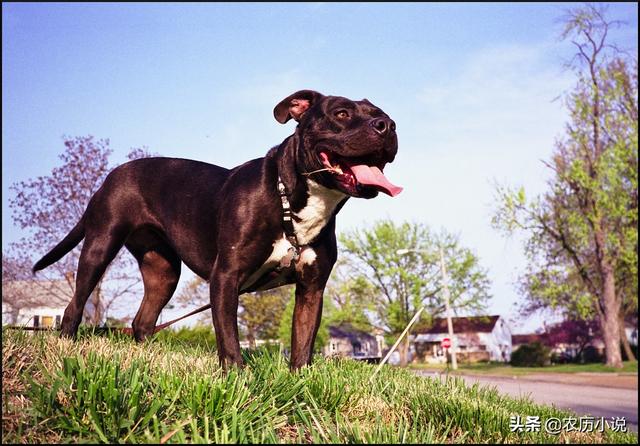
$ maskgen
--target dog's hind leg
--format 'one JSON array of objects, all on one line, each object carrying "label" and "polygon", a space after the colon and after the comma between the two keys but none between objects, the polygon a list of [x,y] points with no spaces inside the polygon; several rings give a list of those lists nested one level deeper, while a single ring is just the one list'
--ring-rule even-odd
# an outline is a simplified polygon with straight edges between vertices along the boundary
[{"label": "dog's hind leg", "polygon": [[73,297],[65,310],[61,325],[61,336],[75,337],[82,318],[84,308],[88,298],[102,277],[109,264],[115,257],[122,246],[127,234],[123,231],[112,230],[99,233],[87,234],[80,254],[76,279],[76,289]]},{"label": "dog's hind leg", "polygon": [[234,271],[218,271],[219,266],[222,262],[218,259],[212,273],[212,278],[215,277],[210,284],[210,292],[212,317],[214,325],[219,358],[221,366],[225,369],[232,365],[242,366],[243,364],[239,342],[237,318],[238,306],[239,301],[238,294],[238,274]]},{"label": "dog's hind leg", "polygon": [[175,290],[179,280],[181,269],[181,261],[175,252],[166,244],[159,244],[148,250],[141,250],[139,246],[127,243],[127,247],[134,255],[138,261],[144,284],[144,296],[139,309],[132,323],[134,336],[137,341],[141,341],[154,333],[157,320],[162,310],[171,298]]}]

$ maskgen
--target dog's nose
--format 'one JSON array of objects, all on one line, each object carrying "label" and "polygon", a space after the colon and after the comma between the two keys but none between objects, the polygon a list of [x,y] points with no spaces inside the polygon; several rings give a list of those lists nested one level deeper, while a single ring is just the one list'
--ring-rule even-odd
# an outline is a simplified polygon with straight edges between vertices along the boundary
[{"label": "dog's nose", "polygon": [[371,121],[372,126],[376,132],[383,136],[387,134],[390,131],[395,131],[395,122],[390,119],[386,118],[376,118]]}]

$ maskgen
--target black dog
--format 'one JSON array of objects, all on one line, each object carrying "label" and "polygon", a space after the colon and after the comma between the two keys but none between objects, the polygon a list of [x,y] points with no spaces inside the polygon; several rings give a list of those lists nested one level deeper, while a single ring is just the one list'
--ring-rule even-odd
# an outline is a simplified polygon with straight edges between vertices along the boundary
[{"label": "black dog", "polygon": [[65,311],[61,329],[63,335],[75,337],[87,299],[109,264],[124,245],[138,261],[144,284],[144,297],[132,324],[135,338],[140,341],[153,333],[158,316],[174,292],[180,275],[181,261],[201,277],[209,280],[212,311],[220,362],[224,366],[242,363],[238,337],[237,318],[238,294],[296,282],[290,368],[295,369],[311,362],[312,348],[320,321],[324,288],[336,259],[335,215],[349,197],[373,198],[381,191],[393,196],[402,190],[387,181],[382,172],[386,163],[393,161],[397,151],[395,124],[383,111],[366,100],[359,101],[302,90],[286,98],[275,107],[274,116],[282,124],[292,118],[299,122],[294,134],[269,151],[265,157],[252,160],[230,170],[201,162],[170,158],[147,158],[129,162],[114,169],[91,199],[82,218],[66,237],[33,267],[34,272],[53,264],[85,238],[78,265],[75,294]]}]

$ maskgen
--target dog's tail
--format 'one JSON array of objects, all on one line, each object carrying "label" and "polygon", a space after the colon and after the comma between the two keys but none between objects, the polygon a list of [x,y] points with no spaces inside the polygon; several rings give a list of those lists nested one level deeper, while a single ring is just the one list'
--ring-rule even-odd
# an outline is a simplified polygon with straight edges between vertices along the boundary
[{"label": "dog's tail", "polygon": [[82,241],[85,235],[84,224],[84,216],[62,241],[59,243],[33,266],[32,271],[34,274],[38,271],[43,269],[58,261]]}]

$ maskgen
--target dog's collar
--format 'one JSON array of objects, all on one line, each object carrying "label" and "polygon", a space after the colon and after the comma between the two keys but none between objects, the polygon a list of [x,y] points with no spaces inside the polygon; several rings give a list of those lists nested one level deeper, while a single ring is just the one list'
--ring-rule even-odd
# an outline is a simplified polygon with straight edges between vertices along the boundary
[{"label": "dog's collar", "polygon": [[290,266],[292,262],[296,262],[300,255],[300,248],[293,224],[293,215],[285,186],[279,175],[278,177],[278,190],[281,200],[283,211],[283,227],[286,238],[293,247],[289,249],[289,253],[282,260],[280,266],[282,267],[286,267]]}]

